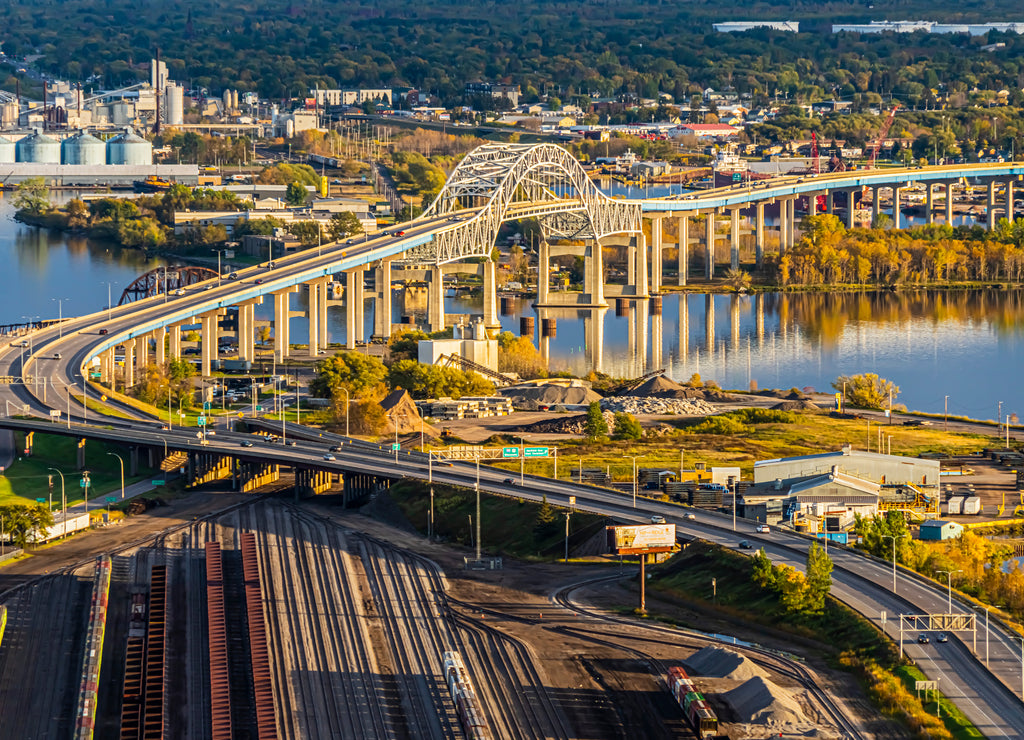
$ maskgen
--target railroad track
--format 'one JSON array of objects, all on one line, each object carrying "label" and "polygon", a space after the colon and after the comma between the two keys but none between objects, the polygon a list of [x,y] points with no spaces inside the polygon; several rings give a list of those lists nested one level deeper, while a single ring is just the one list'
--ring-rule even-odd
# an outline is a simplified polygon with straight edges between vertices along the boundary
[{"label": "railroad track", "polygon": [[[667,644],[677,647],[688,642],[695,647],[718,644],[744,654],[756,663],[788,677],[800,684],[816,702],[819,710],[843,733],[846,738],[867,740],[868,736],[863,733],[858,724],[849,718],[842,706],[817,685],[816,678],[800,661],[789,658],[775,651],[751,645],[743,645],[670,627],[637,621],[579,605],[572,598],[572,594],[580,589],[629,577],[620,575],[592,579],[563,587],[554,593],[554,601],[562,608],[593,621],[625,627],[648,634],[656,634],[672,638]],[[571,632],[577,637],[608,645],[631,639],[650,641],[650,637],[631,637],[621,634],[611,641],[605,636],[586,635],[582,630],[569,627],[556,628],[564,632]],[[659,676],[663,676],[667,668],[662,662],[636,649],[622,647],[648,661],[658,670]]]}]

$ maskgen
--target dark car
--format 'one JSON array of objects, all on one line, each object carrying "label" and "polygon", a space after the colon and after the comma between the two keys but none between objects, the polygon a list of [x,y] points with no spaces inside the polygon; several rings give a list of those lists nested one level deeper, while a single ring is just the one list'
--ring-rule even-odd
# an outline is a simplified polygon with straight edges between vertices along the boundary
[{"label": "dark car", "polygon": [[254,445],[255,444],[251,441],[247,440],[240,442],[240,446],[245,447],[253,447]]},{"label": "dark car", "polygon": [[939,643],[948,643],[948,637],[947,633],[942,632],[937,635],[936,641]]},{"label": "dark car", "polygon": [[340,452],[343,450],[342,446],[332,446],[329,448],[330,452]]},{"label": "dark car", "polygon": [[743,540],[738,543],[739,548],[742,549],[752,549],[752,546],[750,542],[746,540]]},{"label": "dark car", "polygon": [[286,445],[289,446],[296,446],[298,443],[294,440],[287,440]]},{"label": "dark car", "polygon": [[254,281],[257,285],[261,284],[265,281],[261,278],[259,278]]},{"label": "dark car", "polygon": [[506,478],[503,482],[504,484],[513,486],[517,485],[517,481],[515,479],[511,478]]},{"label": "dark car", "polygon": [[920,633],[916,641],[921,644],[928,644],[930,641],[928,635],[924,633]]},{"label": "dark car", "polygon": [[109,331],[108,329],[100,329],[98,333],[100,335],[107,335]]}]

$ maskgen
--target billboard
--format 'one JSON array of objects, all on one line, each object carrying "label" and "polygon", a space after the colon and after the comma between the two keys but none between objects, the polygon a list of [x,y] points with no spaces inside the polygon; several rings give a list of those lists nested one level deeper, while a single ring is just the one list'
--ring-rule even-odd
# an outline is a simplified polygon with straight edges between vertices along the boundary
[{"label": "billboard", "polygon": [[608,527],[608,550],[614,554],[630,554],[665,551],[674,549],[676,538],[675,524],[648,524],[646,525],[635,525]]}]

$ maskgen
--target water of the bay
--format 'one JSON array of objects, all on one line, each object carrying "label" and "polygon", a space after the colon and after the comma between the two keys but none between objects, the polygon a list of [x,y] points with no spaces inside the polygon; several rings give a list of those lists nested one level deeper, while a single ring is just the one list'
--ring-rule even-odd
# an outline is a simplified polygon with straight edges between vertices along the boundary
[{"label": "water of the bay", "polygon": [[[838,375],[873,371],[901,386],[899,401],[914,409],[941,413],[948,394],[950,413],[994,419],[1001,400],[1003,413],[1024,414],[1024,388],[1020,381],[1024,360],[1024,290],[965,292],[920,291],[742,296],[690,294],[685,297],[684,323],[680,321],[680,295],[663,297],[661,317],[653,316],[645,302],[618,316],[614,307],[598,312],[563,309],[539,315],[528,300],[515,301],[501,321],[504,328],[518,334],[521,316],[556,318],[557,335],[545,341],[535,337],[555,368],[582,374],[594,368],[614,376],[634,376],[663,367],[673,379],[686,380],[695,372],[728,388],[748,388],[753,380],[761,387],[811,387],[824,392]],[[139,275],[164,263],[139,252],[15,223],[10,195],[0,194],[0,324],[18,323],[34,317],[57,318],[61,298],[65,316],[97,311],[107,305],[108,287],[115,305],[121,292]],[[344,311],[332,306],[327,319],[331,342],[344,341]],[[479,299],[448,298],[447,313],[480,313]],[[304,343],[307,330],[302,319],[292,320],[291,341]],[[372,307],[367,305],[365,337],[372,333]],[[271,306],[267,302],[257,310],[261,318],[271,319]],[[302,309],[305,295],[296,295],[294,308]],[[397,299],[394,320],[398,321],[402,310]]]}]

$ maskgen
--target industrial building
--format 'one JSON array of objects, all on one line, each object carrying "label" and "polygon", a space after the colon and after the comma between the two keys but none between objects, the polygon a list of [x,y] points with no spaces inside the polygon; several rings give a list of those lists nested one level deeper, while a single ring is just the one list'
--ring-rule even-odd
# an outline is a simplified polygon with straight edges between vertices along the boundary
[{"label": "industrial building", "polygon": [[444,355],[456,355],[496,372],[498,368],[498,353],[497,340],[488,338],[486,328],[481,320],[471,325],[455,325],[453,339],[423,340],[418,343],[418,361],[423,364],[433,365]]},{"label": "industrial building", "polygon": [[854,449],[848,444],[838,451],[754,462],[754,484],[832,473],[836,471],[865,480],[885,484],[911,484],[920,488],[937,490],[939,483],[939,472],[940,466],[938,461],[875,453]]},{"label": "industrial building", "polygon": [[713,24],[713,29],[717,32],[741,32],[759,28],[765,28],[787,32],[799,32],[799,22],[791,21],[752,21],[740,22],[725,22]]},{"label": "industrial building", "polygon": [[963,526],[955,522],[937,519],[924,522],[920,526],[918,535],[918,539],[923,540],[937,541],[954,539],[960,536],[964,530]]},{"label": "industrial building", "polygon": [[911,33],[919,31],[935,34],[948,34],[961,33],[977,36],[984,35],[991,31],[1020,34],[1024,33],[1024,23],[1013,22],[1007,23],[959,24],[949,24],[920,20],[918,21],[872,21],[867,24],[832,24],[832,32],[877,33],[889,32],[900,33]]}]

